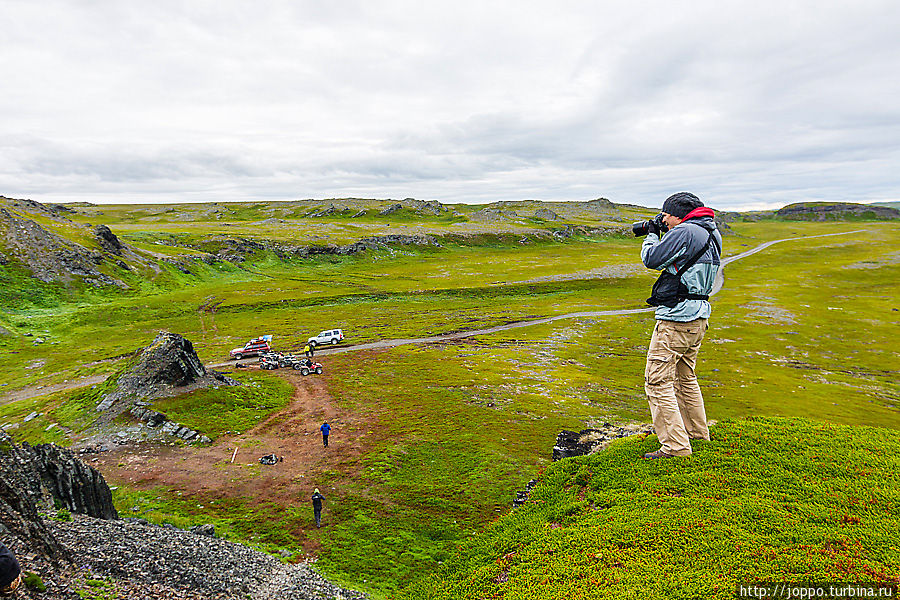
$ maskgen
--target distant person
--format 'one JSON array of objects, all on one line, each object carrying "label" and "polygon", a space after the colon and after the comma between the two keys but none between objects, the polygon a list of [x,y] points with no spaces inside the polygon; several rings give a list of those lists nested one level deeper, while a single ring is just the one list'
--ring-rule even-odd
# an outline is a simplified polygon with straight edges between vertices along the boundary
[{"label": "distant person", "polygon": [[14,554],[4,545],[0,542],[0,596],[7,597],[13,595],[20,585],[22,581],[22,573],[21,568]]},{"label": "distant person", "polygon": [[311,358],[313,355],[313,347],[309,344],[307,343],[303,350],[305,355],[307,358]]},{"label": "distant person", "polygon": [[321,515],[324,497],[320,492],[318,488],[316,488],[311,498],[312,500],[314,511],[314,516],[317,528],[321,528]]},{"label": "distant person", "polygon": [[320,428],[323,438],[323,447],[328,447],[328,443],[331,426],[325,421]]},{"label": "distant person", "polygon": [[[641,257],[646,267],[663,271],[648,302],[656,307],[656,322],[647,355],[645,374],[645,387],[654,427],[661,445],[658,450],[645,454],[643,458],[652,459],[688,456],[692,453],[690,439],[710,440],[702,394],[695,373],[695,367],[702,339],[707,330],[711,307],[708,301],[720,266],[722,239],[714,221],[714,213],[693,194],[682,192],[671,196],[664,202],[661,214],[646,223],[646,238],[642,244]],[[635,234],[641,235],[639,224],[634,225]]]}]

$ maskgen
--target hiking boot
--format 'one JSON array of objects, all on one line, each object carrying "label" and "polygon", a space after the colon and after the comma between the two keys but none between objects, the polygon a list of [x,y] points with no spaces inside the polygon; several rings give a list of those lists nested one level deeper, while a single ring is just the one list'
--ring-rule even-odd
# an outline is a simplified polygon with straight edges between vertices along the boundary
[{"label": "hiking boot", "polygon": [[665,452],[660,448],[659,450],[652,452],[647,453],[643,455],[643,459],[653,459],[672,458],[676,455],[672,455]]}]

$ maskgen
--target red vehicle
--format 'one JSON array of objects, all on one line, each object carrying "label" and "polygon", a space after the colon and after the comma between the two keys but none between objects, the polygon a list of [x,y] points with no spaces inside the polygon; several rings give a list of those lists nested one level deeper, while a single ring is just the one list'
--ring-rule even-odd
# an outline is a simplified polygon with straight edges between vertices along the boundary
[{"label": "red vehicle", "polygon": [[231,358],[238,360],[251,356],[256,356],[271,351],[270,343],[272,339],[272,335],[268,335],[252,339],[246,343],[243,347],[232,349],[230,353]]}]

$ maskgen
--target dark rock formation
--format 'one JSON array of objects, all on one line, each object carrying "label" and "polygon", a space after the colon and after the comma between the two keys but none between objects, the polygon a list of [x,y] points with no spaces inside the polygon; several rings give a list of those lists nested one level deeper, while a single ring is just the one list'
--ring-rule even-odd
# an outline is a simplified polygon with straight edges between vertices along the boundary
[{"label": "dark rock formation", "polygon": [[525,489],[517,491],[515,498],[513,501],[513,507],[515,508],[520,506],[526,502],[529,498],[531,492],[538,482],[534,479],[531,479],[526,485]]},{"label": "dark rock formation", "polygon": [[117,519],[118,515],[112,503],[112,494],[99,471],[83,463],[73,452],[51,444],[43,444],[33,447],[23,444],[22,451],[29,455],[30,468],[34,474],[28,481],[32,498],[43,497],[48,505],[68,509],[69,511],[104,519]]},{"label": "dark rock formation", "polygon": [[46,283],[55,281],[66,283],[79,279],[95,287],[114,285],[125,288],[126,284],[103,273],[97,269],[97,265],[103,262],[104,258],[102,254],[65,239],[45,229],[31,219],[21,218],[4,207],[0,207],[0,239],[6,247],[18,260],[31,270],[36,278]]},{"label": "dark rock formation", "polygon": [[849,218],[862,219],[887,220],[900,219],[900,210],[891,207],[852,203],[798,203],[781,208],[774,215],[779,218],[795,220],[814,220],[818,221],[835,220],[844,220]]},{"label": "dark rock formation", "polygon": [[552,211],[546,208],[541,208],[535,212],[534,217],[540,219],[551,221],[559,220],[559,215]]},{"label": "dark rock formation", "polygon": [[98,225],[95,230],[95,235],[98,245],[104,250],[113,254],[120,256],[122,255],[123,245],[117,237],[106,225]]},{"label": "dark rock formation", "polygon": [[200,361],[190,341],[177,334],[161,331],[151,344],[137,354],[133,366],[117,377],[114,389],[104,395],[96,409],[104,413],[104,420],[110,420],[129,409],[138,401],[180,393],[214,384],[216,380],[212,375],[207,374],[206,369]]},{"label": "dark rock formation", "polygon": [[111,492],[99,472],[85,464],[71,451],[48,444],[32,447],[25,444],[19,446],[4,432],[0,431],[0,534],[14,538],[17,553],[37,554],[56,562],[70,560],[70,554],[58,541],[42,519],[40,512],[52,512],[59,508],[104,519],[119,518],[112,503]]},{"label": "dark rock formation", "polygon": [[587,455],[604,446],[610,441],[638,434],[648,434],[653,433],[652,425],[644,424],[632,424],[621,426],[605,423],[599,428],[586,429],[579,432],[569,431],[561,431],[557,436],[557,440],[552,452],[552,460],[556,461],[565,458]]},{"label": "dark rock formation", "polygon": [[394,213],[402,209],[404,207],[400,204],[392,204],[379,212],[378,215],[381,216],[386,216]]}]

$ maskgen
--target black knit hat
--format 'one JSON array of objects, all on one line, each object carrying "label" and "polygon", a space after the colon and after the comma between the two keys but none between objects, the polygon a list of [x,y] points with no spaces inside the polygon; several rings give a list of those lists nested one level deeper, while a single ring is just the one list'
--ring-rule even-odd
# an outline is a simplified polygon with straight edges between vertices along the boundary
[{"label": "black knit hat", "polygon": [[666,199],[662,208],[662,212],[666,213],[675,217],[682,219],[693,210],[704,205],[697,196],[688,192],[681,192],[673,195]]},{"label": "black knit hat", "polygon": [[21,571],[20,565],[13,554],[0,542],[0,588],[4,588],[10,585],[19,575]]}]

